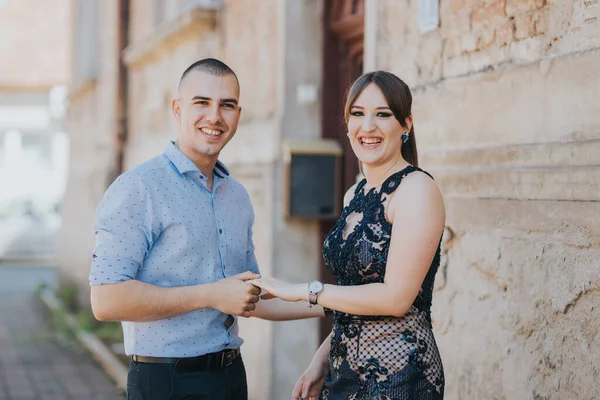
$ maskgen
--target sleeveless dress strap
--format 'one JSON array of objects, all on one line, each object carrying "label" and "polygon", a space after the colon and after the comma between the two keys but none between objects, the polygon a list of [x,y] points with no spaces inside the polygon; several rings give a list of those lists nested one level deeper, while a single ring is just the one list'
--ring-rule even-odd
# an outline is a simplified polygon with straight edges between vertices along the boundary
[{"label": "sleeveless dress strap", "polygon": [[389,194],[395,191],[405,177],[411,173],[418,171],[422,172],[429,176],[432,179],[434,179],[431,174],[417,167],[410,165],[403,169],[393,174],[386,179],[382,185],[381,193]]},{"label": "sleeveless dress strap", "polygon": [[[404,177],[413,172],[418,171],[422,172],[429,176],[433,180],[433,176],[426,171],[414,166],[410,165],[399,171],[393,174],[386,179],[382,185],[380,193],[390,194],[399,186]],[[354,194],[355,195],[360,192],[367,182],[364,177],[358,184],[355,189]]]}]

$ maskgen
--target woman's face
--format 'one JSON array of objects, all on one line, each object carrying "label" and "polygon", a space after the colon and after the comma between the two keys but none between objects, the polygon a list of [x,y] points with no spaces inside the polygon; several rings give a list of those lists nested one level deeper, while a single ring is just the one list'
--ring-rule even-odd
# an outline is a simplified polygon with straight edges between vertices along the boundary
[{"label": "woman's face", "polygon": [[[401,155],[401,138],[402,132],[409,131],[410,126],[403,128],[390,109],[382,92],[376,84],[370,83],[361,93],[351,107],[347,123],[350,142],[353,150],[358,159],[364,164],[374,166],[381,165],[398,160]],[[411,123],[410,116],[407,122]]]}]

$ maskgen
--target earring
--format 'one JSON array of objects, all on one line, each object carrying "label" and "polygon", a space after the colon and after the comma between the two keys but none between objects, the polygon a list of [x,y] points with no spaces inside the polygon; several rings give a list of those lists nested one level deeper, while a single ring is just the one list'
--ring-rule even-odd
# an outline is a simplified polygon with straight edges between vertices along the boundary
[{"label": "earring", "polygon": [[404,132],[401,137],[403,143],[405,143],[409,140],[409,136],[408,132]]}]

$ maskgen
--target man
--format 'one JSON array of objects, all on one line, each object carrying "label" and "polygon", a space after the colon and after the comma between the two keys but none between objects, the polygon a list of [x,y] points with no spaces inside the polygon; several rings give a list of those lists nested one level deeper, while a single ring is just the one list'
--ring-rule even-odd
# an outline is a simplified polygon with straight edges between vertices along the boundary
[{"label": "man", "polygon": [[227,169],[218,159],[220,152],[236,133],[241,111],[239,103],[239,84],[235,74],[226,64],[214,59],[205,59],[192,64],[183,74],[180,80],[177,99],[172,101],[172,111],[178,125],[177,141],[169,143],[164,153],[124,173],[110,186],[98,207],[95,223],[96,242],[90,276],[92,308],[96,319],[122,321],[126,354],[132,356],[128,377],[128,397],[138,399],[181,399],[242,400],[247,398],[246,375],[239,348],[243,341],[238,335],[237,317],[255,316],[273,320],[282,320],[323,316],[322,307],[308,308],[305,303],[285,303],[278,300],[259,301],[260,289],[246,281],[260,278],[252,238],[254,213],[246,190],[230,176]]}]

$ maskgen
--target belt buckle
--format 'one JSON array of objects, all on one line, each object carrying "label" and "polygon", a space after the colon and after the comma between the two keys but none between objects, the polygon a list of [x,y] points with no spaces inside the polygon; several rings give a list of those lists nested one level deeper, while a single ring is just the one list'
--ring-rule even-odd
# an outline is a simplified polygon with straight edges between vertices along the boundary
[{"label": "belt buckle", "polygon": [[233,362],[235,358],[235,352],[233,351],[229,351],[231,352],[223,353],[223,357],[221,359],[221,368],[224,368],[230,366]]}]

